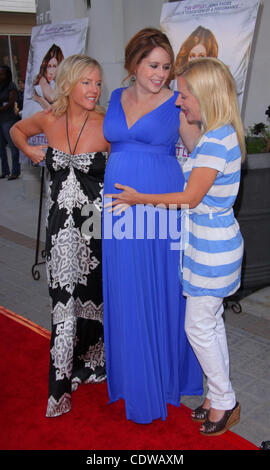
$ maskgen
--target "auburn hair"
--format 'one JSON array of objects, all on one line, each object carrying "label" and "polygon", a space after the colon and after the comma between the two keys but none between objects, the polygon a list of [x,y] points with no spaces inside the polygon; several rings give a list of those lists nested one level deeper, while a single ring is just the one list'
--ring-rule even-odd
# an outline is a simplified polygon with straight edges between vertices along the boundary
[{"label": "auburn hair", "polygon": [[155,28],[148,27],[141,30],[132,37],[127,44],[125,50],[125,57],[124,68],[128,71],[128,75],[125,79],[131,78],[135,71],[138,64],[146,57],[157,47],[163,48],[168,54],[170,58],[171,67],[169,76],[166,82],[166,85],[169,86],[169,84],[173,78],[174,74],[174,53],[171,45],[169,40],[165,34],[161,31]]}]

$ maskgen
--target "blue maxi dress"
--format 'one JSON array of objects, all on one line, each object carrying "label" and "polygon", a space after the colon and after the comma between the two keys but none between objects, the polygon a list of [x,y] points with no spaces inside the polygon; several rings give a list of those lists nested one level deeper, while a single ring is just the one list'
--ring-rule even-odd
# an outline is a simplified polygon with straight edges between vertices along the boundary
[{"label": "blue maxi dress", "polygon": [[[171,249],[178,246],[181,219],[177,215],[177,211],[140,205],[131,207],[121,215],[109,214],[108,209],[104,210],[102,251],[103,267],[104,333],[108,391],[111,404],[121,398],[125,401],[126,418],[138,423],[149,423],[158,418],[166,420],[168,403],[179,406],[181,395],[201,395],[203,390],[201,369],[184,332],[185,302],[178,276],[180,254],[178,249]],[[179,136],[179,109],[175,105],[177,92],[164,103],[138,120],[132,127],[128,128],[121,102],[123,88],[115,90],[112,94],[104,122],[104,136],[111,144],[111,151],[105,172],[104,193],[116,193],[115,183],[129,185],[141,192],[153,193],[182,191],[184,182],[182,171],[175,155],[175,145]]]}]

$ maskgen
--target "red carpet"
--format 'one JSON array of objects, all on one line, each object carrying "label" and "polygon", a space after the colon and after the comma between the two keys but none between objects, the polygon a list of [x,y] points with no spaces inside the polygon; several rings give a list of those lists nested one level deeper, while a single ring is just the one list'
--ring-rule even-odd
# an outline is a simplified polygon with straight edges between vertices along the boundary
[{"label": "red carpet", "polygon": [[73,408],[71,412],[56,418],[46,418],[47,391],[49,355],[49,332],[0,306],[0,317],[1,339],[0,343],[1,365],[0,373],[1,381],[0,419],[1,425],[0,450],[7,450],[148,450],[257,450],[257,447],[230,431],[221,436],[210,438],[199,435],[199,424],[191,421],[189,417],[190,410],[183,405],[179,408],[169,407],[167,421],[158,420],[150,425],[138,425],[125,419],[123,401],[108,406],[107,383],[83,385],[73,394]]}]

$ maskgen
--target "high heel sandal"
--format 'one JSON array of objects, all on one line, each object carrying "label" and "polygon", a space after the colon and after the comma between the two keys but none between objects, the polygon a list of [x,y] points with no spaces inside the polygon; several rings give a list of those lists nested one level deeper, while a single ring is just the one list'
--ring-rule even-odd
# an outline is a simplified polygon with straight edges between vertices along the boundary
[{"label": "high heel sandal", "polygon": [[222,434],[226,432],[230,428],[235,425],[240,421],[240,404],[237,402],[234,408],[230,410],[225,410],[223,417],[219,421],[215,422],[211,421],[207,418],[203,425],[204,429],[200,429],[200,433],[207,436],[217,436]]},{"label": "high heel sandal", "polygon": [[198,406],[195,410],[192,411],[191,418],[194,421],[203,423],[208,417],[210,409],[207,409],[202,406]]}]

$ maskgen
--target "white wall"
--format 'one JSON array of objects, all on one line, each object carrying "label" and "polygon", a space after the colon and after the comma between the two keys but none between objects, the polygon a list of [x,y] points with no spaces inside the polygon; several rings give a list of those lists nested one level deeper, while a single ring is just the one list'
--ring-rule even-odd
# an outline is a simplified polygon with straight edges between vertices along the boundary
[{"label": "white wall", "polygon": [[107,105],[111,92],[116,88],[121,86],[121,82],[124,77],[123,62],[124,38],[124,26],[123,3],[124,0],[91,0],[91,9],[88,10],[89,24],[89,31],[87,49],[88,54],[98,60],[102,65],[104,73],[104,85],[101,100],[101,104]]},{"label": "white wall", "polygon": [[[51,21],[56,22],[74,18],[89,17],[89,32],[87,42],[86,52],[96,58],[102,64],[104,71],[104,80],[105,84],[101,102],[106,105],[112,90],[120,86],[125,74],[123,67],[123,58],[125,44],[135,32],[146,26],[159,27],[159,22],[162,6],[165,0],[91,0],[91,9],[86,9],[86,0],[51,0]],[[257,21],[250,61],[242,113],[244,122],[246,127],[256,122],[266,121],[265,111],[270,104],[270,0],[262,0]]]},{"label": "white wall", "polygon": [[165,0],[123,0],[124,22],[124,39],[126,44],[129,39],[137,32],[142,28],[150,26],[159,28],[160,22],[160,17],[163,4]]},{"label": "white wall", "polygon": [[255,123],[262,122],[266,122],[265,110],[267,109],[270,104],[270,19],[270,0],[261,0],[257,22],[255,30],[253,45],[250,58],[250,62],[246,86],[245,95],[243,114],[244,123],[246,127]]}]

